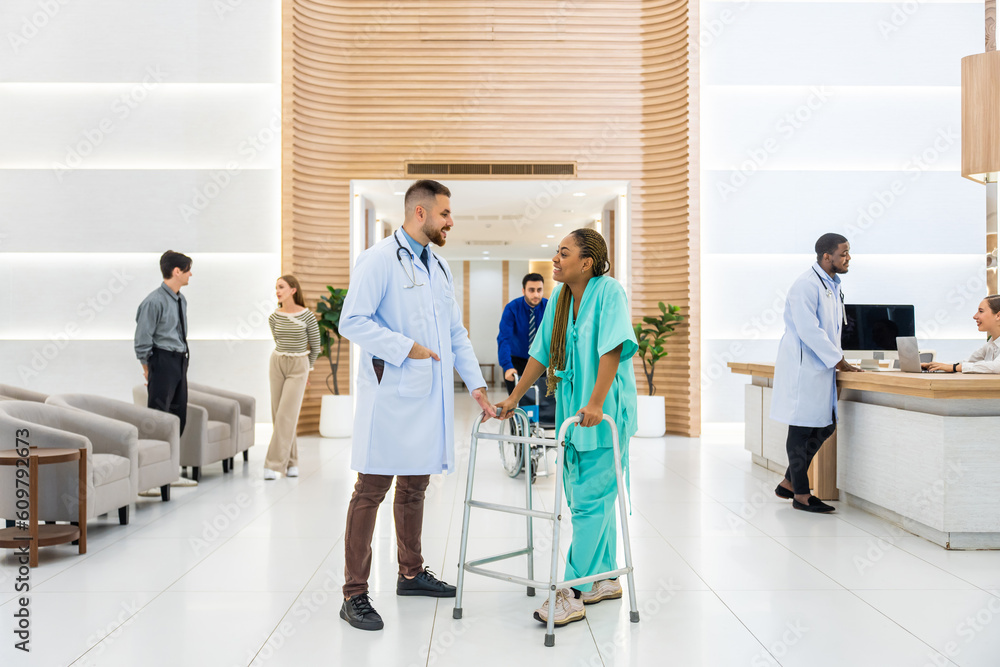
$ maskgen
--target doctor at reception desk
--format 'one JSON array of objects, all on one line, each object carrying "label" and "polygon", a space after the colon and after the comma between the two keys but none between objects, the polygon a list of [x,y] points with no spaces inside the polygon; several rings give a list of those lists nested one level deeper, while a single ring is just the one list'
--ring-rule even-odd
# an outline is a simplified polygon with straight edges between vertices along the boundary
[{"label": "doctor at reception desk", "polygon": [[[925,370],[942,372],[909,373],[894,371],[836,374],[838,423],[836,434],[826,442],[810,473],[819,498],[841,500],[900,525],[907,530],[949,549],[1000,549],[1000,349],[995,342],[1000,336],[1000,295],[984,298],[973,317],[979,329],[991,339],[963,362],[933,362],[923,365]],[[733,362],[728,365],[734,373],[750,375],[753,381],[745,387],[745,445],[756,463],[781,473],[788,464],[784,445],[788,427],[770,418],[775,390],[775,365]]]},{"label": "doctor at reception desk", "polygon": [[785,332],[780,342],[774,377],[770,418],[787,425],[786,444],[787,464],[783,479],[775,489],[776,496],[792,500],[793,509],[816,513],[831,513],[835,508],[812,495],[807,472],[814,457],[837,428],[836,371],[858,371],[846,361],[840,343],[845,314],[840,275],[849,272],[850,246],[845,236],[827,232],[814,243],[817,261],[794,282],[788,293],[784,315]]}]

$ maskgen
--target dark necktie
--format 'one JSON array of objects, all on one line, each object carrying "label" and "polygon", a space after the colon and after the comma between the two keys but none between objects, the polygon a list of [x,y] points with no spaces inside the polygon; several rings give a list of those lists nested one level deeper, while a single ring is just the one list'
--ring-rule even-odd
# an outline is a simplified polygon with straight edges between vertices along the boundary
[{"label": "dark necktie", "polygon": [[528,338],[528,344],[530,348],[536,333],[536,327],[535,308],[531,307],[529,309]]},{"label": "dark necktie", "polygon": [[425,246],[421,252],[420,259],[429,273],[429,263],[428,250],[426,246]]},{"label": "dark necktie", "polygon": [[181,334],[182,339],[185,347],[186,352],[188,347],[186,336],[186,326],[185,326],[183,309],[181,299],[179,298],[177,299],[178,311],[179,323]]}]

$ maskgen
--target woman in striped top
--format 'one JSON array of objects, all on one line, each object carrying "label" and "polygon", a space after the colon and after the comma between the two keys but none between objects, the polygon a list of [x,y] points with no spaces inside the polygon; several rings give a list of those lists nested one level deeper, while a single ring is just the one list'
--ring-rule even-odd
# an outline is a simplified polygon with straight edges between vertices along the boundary
[{"label": "woman in striped top", "polygon": [[298,280],[293,275],[283,275],[276,281],[276,291],[279,307],[269,318],[269,325],[276,345],[270,361],[270,380],[273,432],[264,466],[264,480],[273,480],[283,471],[287,477],[298,477],[296,427],[308,377],[320,352],[320,337],[316,316],[306,308]]}]

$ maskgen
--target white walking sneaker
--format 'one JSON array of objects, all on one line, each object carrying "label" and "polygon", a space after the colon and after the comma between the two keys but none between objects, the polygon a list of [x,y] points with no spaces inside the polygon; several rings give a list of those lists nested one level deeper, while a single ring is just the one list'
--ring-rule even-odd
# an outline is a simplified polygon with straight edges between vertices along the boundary
[{"label": "white walking sneaker", "polygon": [[297,466],[288,466],[286,473],[286,477],[291,478],[299,476],[299,470]]},{"label": "white walking sneaker", "polygon": [[270,469],[265,468],[263,472],[263,480],[273,480],[277,479],[277,473]]},{"label": "white walking sneaker", "polygon": [[[554,623],[555,626],[562,626],[585,618],[585,612],[582,599],[576,599],[574,593],[569,587],[556,591]],[[533,618],[543,623],[547,623],[549,615],[548,600],[546,600],[540,608],[534,612]]]},{"label": "white walking sneaker", "polygon": [[584,605],[596,604],[601,601],[609,599],[618,599],[622,597],[622,588],[618,580],[604,579],[593,583],[591,591],[581,593],[581,600]]}]

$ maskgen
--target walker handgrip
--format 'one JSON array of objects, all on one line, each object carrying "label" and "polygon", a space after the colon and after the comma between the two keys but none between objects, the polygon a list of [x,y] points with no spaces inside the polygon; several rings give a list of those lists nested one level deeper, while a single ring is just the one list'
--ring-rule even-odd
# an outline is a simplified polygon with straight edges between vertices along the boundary
[{"label": "walker handgrip", "polygon": [[[564,442],[566,433],[571,424],[578,424],[582,421],[582,417],[578,414],[564,420],[558,432],[556,440],[560,443]],[[608,423],[611,428],[613,441],[617,444],[618,440],[618,429],[613,417],[607,414],[603,414],[602,421]]]}]

